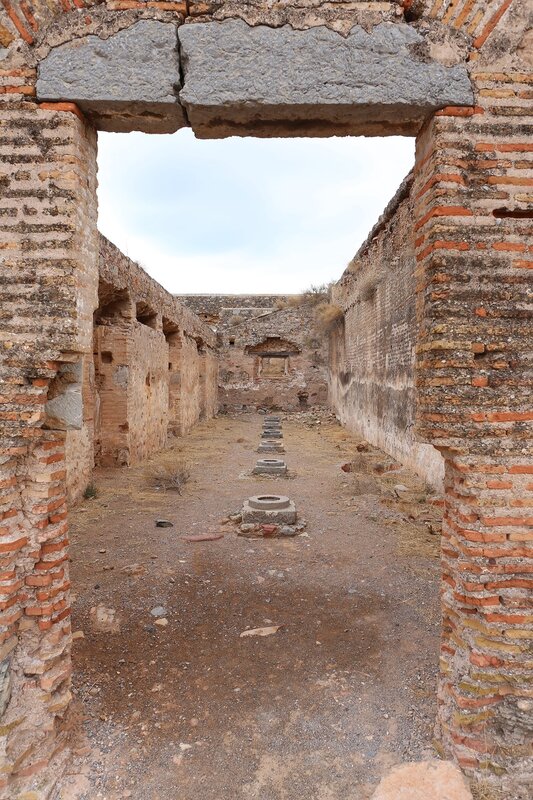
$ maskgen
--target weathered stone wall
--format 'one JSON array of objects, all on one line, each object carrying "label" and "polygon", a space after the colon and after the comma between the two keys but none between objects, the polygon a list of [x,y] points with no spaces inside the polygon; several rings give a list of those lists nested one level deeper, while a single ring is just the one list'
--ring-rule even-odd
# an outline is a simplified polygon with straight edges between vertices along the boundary
[{"label": "weathered stone wall", "polygon": [[[1,327],[0,332],[0,580],[2,600],[0,608],[0,662],[7,670],[9,691],[4,695],[0,734],[0,797],[13,798],[35,773],[43,772],[51,759],[60,760],[68,737],[58,726],[70,703],[71,646],[65,453],[65,420],[49,419],[48,424],[63,427],[46,429],[48,396],[61,397],[60,376],[63,368],[76,368],[92,349],[92,313],[96,303],[98,279],[96,227],[96,138],[94,130],[75,114],[39,107],[25,100],[23,85],[32,80],[32,70],[4,58],[0,72],[0,122],[2,157],[0,168]],[[50,787],[45,772],[38,780],[43,793]],[[5,92],[6,83],[16,91]]]},{"label": "weathered stone wall", "polygon": [[201,356],[198,351],[197,341],[192,337],[185,335],[182,346],[182,358],[180,371],[181,377],[181,433],[185,434],[189,432],[201,415],[201,403],[200,370]]},{"label": "weathered stone wall", "polygon": [[66,431],[65,440],[65,456],[68,467],[67,472],[67,501],[73,501],[82,496],[84,491],[91,482],[94,465],[95,401],[95,374],[93,358],[91,354],[82,356],[81,363],[82,424],[80,429],[70,429]]},{"label": "weathered stone wall", "polygon": [[[214,351],[215,336],[207,326],[104,237],[99,237],[99,303],[94,330],[94,360],[85,359],[83,374],[83,424],[81,430],[68,430],[66,434],[67,486],[69,499],[77,500],[90,482],[94,465],[123,466],[139,463],[164,446],[168,431],[178,435],[187,434],[201,417],[211,417],[217,412],[217,383],[218,359]],[[201,342],[207,369],[202,377],[197,342]],[[193,342],[193,347],[181,346],[184,337]]]},{"label": "weathered stone wall", "polygon": [[247,319],[259,316],[264,313],[276,310],[280,301],[286,300],[287,296],[273,295],[215,295],[199,294],[197,295],[177,295],[177,298],[214,329],[219,330],[232,326]]},{"label": "weathered stone wall", "polygon": [[294,411],[308,406],[325,404],[327,399],[327,337],[315,327],[314,306],[304,303],[298,307],[284,309],[268,313],[226,329],[221,335],[219,391],[219,403],[222,411],[254,410],[261,408],[275,410]]},{"label": "weathered stone wall", "polygon": [[[199,419],[216,414],[218,359],[214,350],[215,336],[207,326],[102,236],[100,242],[100,306],[98,311],[106,325],[100,326],[106,342],[100,339],[95,353],[101,427],[97,428],[99,463],[131,464],[138,463],[164,446],[168,431],[181,435],[189,432]],[[117,337],[114,350],[108,337]],[[201,371],[203,362],[209,365],[209,370]]]},{"label": "weathered stone wall", "polygon": [[[60,392],[65,373],[90,354],[97,285],[95,130],[172,129],[188,121],[198,136],[246,135],[416,134],[418,138],[413,194],[416,262],[416,423],[419,439],[440,449],[446,460],[442,593],[443,616],[439,700],[440,740],[463,768],[496,779],[509,799],[520,787],[526,796],[532,756],[530,668],[531,664],[532,504],[530,319],[531,217],[531,17],[529,0],[414,0],[410,2],[245,3],[237,1],[179,3],[108,0],[104,3],[27,0],[5,0],[0,7],[0,114],[2,161],[0,166],[1,344],[0,566],[1,570],[0,658],[12,681],[0,732],[0,795],[11,800],[29,787],[38,799],[50,794],[49,761],[59,759],[68,737],[61,721],[70,703],[70,641],[65,449],[66,419],[80,420],[81,387]],[[180,38],[179,66],[175,47],[166,46],[160,83],[137,27],[127,37],[133,44],[103,72],[91,59],[78,81],[46,98],[36,90],[37,72],[52,49],[63,43],[90,53],[90,34],[106,40],[148,18],[172,27]],[[99,57],[119,50],[111,41]],[[175,83],[187,116],[177,107]],[[109,98],[110,74],[117,92]],[[142,93],[146,76],[152,91]],[[58,404],[69,414],[58,418]]]},{"label": "weathered stone wall", "polygon": [[129,364],[129,326],[124,323],[111,325],[97,324],[94,332],[95,346],[94,359],[96,376],[94,401],[96,410],[95,419],[95,434],[94,449],[96,463],[106,466],[127,466],[130,462],[128,400]]},{"label": "weathered stone wall", "polygon": [[217,351],[216,355],[213,350],[207,349],[205,357],[205,382],[204,386],[205,398],[205,405],[204,416],[208,419],[216,415],[219,405],[218,387],[219,365],[219,355]]},{"label": "weathered stone wall", "polygon": [[443,489],[444,463],[439,452],[430,445],[416,441],[414,433],[416,395],[414,369],[417,334],[415,303],[416,290],[414,234],[410,221],[413,215],[412,176],[409,176],[333,290],[331,299],[344,310],[343,324],[335,326],[331,335],[330,362],[330,400],[342,423],[413,469],[435,487]]}]

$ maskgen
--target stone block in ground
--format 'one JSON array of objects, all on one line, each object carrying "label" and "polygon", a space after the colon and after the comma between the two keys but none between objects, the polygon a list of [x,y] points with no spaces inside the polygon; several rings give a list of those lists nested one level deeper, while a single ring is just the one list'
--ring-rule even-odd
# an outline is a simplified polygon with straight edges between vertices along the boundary
[{"label": "stone block in ground", "polygon": [[465,63],[447,65],[432,58],[424,36],[407,23],[382,23],[367,31],[355,25],[346,37],[323,26],[299,31],[289,27],[248,26],[242,19],[181,26],[178,33],[185,81],[180,96],[195,134],[201,138],[237,135],[276,136],[300,136],[416,134],[426,119],[437,110],[449,105],[472,105],[475,100]]},{"label": "stone block in ground", "polygon": [[284,453],[285,451],[282,442],[269,443],[271,442],[261,442],[257,450],[258,453]]},{"label": "stone block in ground", "polygon": [[282,439],[283,435],[282,431],[278,429],[273,430],[265,430],[261,432],[261,438],[266,439]]},{"label": "stone block in ground", "polygon": [[408,763],[393,768],[390,773],[383,778],[372,796],[371,800],[430,800],[472,800],[472,795],[463,774],[452,762],[436,760]]},{"label": "stone block in ground", "polygon": [[264,458],[257,461],[252,474],[287,475],[287,465],[282,459]]},{"label": "stone block in ground", "polygon": [[95,633],[116,633],[120,632],[121,626],[121,618],[115,609],[106,607],[101,603],[90,609],[89,617],[92,630]]},{"label": "stone block in ground", "polygon": [[67,42],[52,49],[38,66],[37,96],[40,101],[67,101],[76,103],[92,120],[98,129],[116,132],[142,131],[153,133],[171,133],[186,125],[184,114],[177,98],[177,90],[180,85],[180,69],[177,48],[177,25],[154,20],[142,20],[105,39],[91,35]]},{"label": "stone block in ground", "polygon": [[242,522],[246,524],[251,523],[284,525],[285,524],[290,525],[295,523],[297,519],[297,514],[295,505],[288,497],[279,495],[266,494],[251,497],[244,501],[242,509]]}]

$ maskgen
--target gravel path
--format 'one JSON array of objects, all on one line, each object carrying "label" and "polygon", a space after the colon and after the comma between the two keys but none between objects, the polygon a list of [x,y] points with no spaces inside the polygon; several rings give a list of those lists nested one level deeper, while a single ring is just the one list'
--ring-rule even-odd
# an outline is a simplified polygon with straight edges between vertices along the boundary
[{"label": "gravel path", "polygon": [[[261,416],[222,417],[202,424],[190,435],[140,468],[96,472],[97,498],[83,502],[72,514],[74,610],[73,629],[85,633],[74,641],[75,692],[81,721],[77,757],[64,781],[60,797],[159,800],[366,800],[384,772],[397,762],[427,757],[431,751],[438,652],[439,511],[421,481],[405,470],[390,472],[391,459],[373,448],[367,449],[326,415],[303,414],[283,422],[289,478],[250,476],[261,426]],[[289,539],[245,539],[222,520],[248,496],[262,492],[289,494],[307,523],[305,535]],[[185,460],[192,475],[182,494],[154,488],[154,477]],[[97,603],[116,610],[121,625],[118,633],[94,633],[89,612]],[[242,630],[268,625],[283,626],[272,636],[240,638]],[[222,531],[222,539],[189,543],[180,537]],[[161,605],[166,626],[149,612]],[[173,527],[155,527],[158,517],[172,521]],[[351,461],[350,473],[340,467]]]}]

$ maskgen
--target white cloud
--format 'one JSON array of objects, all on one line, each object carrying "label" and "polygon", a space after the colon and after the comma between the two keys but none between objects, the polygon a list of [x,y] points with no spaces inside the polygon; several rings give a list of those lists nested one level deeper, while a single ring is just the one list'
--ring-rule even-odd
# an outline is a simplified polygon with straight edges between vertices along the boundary
[{"label": "white cloud", "polygon": [[404,139],[311,139],[281,140],[234,139],[210,141],[197,141],[188,130],[172,136],[152,137],[141,135],[100,135],[99,222],[100,230],[169,290],[178,293],[207,292],[297,292],[310,285],[339,277],[413,163],[413,141]]}]

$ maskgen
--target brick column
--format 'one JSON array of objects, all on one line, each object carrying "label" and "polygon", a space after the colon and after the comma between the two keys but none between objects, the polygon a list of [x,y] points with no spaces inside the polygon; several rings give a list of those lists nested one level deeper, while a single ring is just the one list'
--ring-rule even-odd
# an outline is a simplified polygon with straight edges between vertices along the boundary
[{"label": "brick column", "polygon": [[[519,109],[513,118],[505,107],[487,99],[487,105],[469,109],[450,108],[438,113],[419,137],[414,191],[416,216],[418,346],[417,351],[417,413],[419,438],[436,446],[446,458],[445,511],[442,554],[443,584],[442,594],[443,622],[438,730],[445,749],[465,768],[497,780],[512,790],[525,779],[526,763],[532,754],[533,691],[531,681],[533,630],[531,591],[533,585],[533,463],[531,456],[531,410],[529,353],[531,348],[531,322],[525,302],[530,279],[532,226],[527,204],[533,180],[530,145],[521,127]],[[497,97],[521,96],[520,76],[492,75],[490,84],[505,83],[505,92]]]},{"label": "brick column", "polygon": [[[46,769],[52,758],[59,759],[66,743],[60,724],[70,701],[70,623],[64,431],[43,429],[48,388],[64,362],[73,363],[92,352],[92,314],[96,304],[98,276],[96,237],[96,135],[71,104],[39,106],[27,99],[32,86],[17,87],[25,92],[11,91],[0,105],[0,130],[7,157],[0,166],[1,335],[0,349],[0,666],[5,677],[0,690],[0,798],[12,798],[38,773],[35,798],[44,797],[50,785]],[[26,78],[29,85],[35,77],[30,70]],[[4,72],[1,80],[11,80]]]}]

